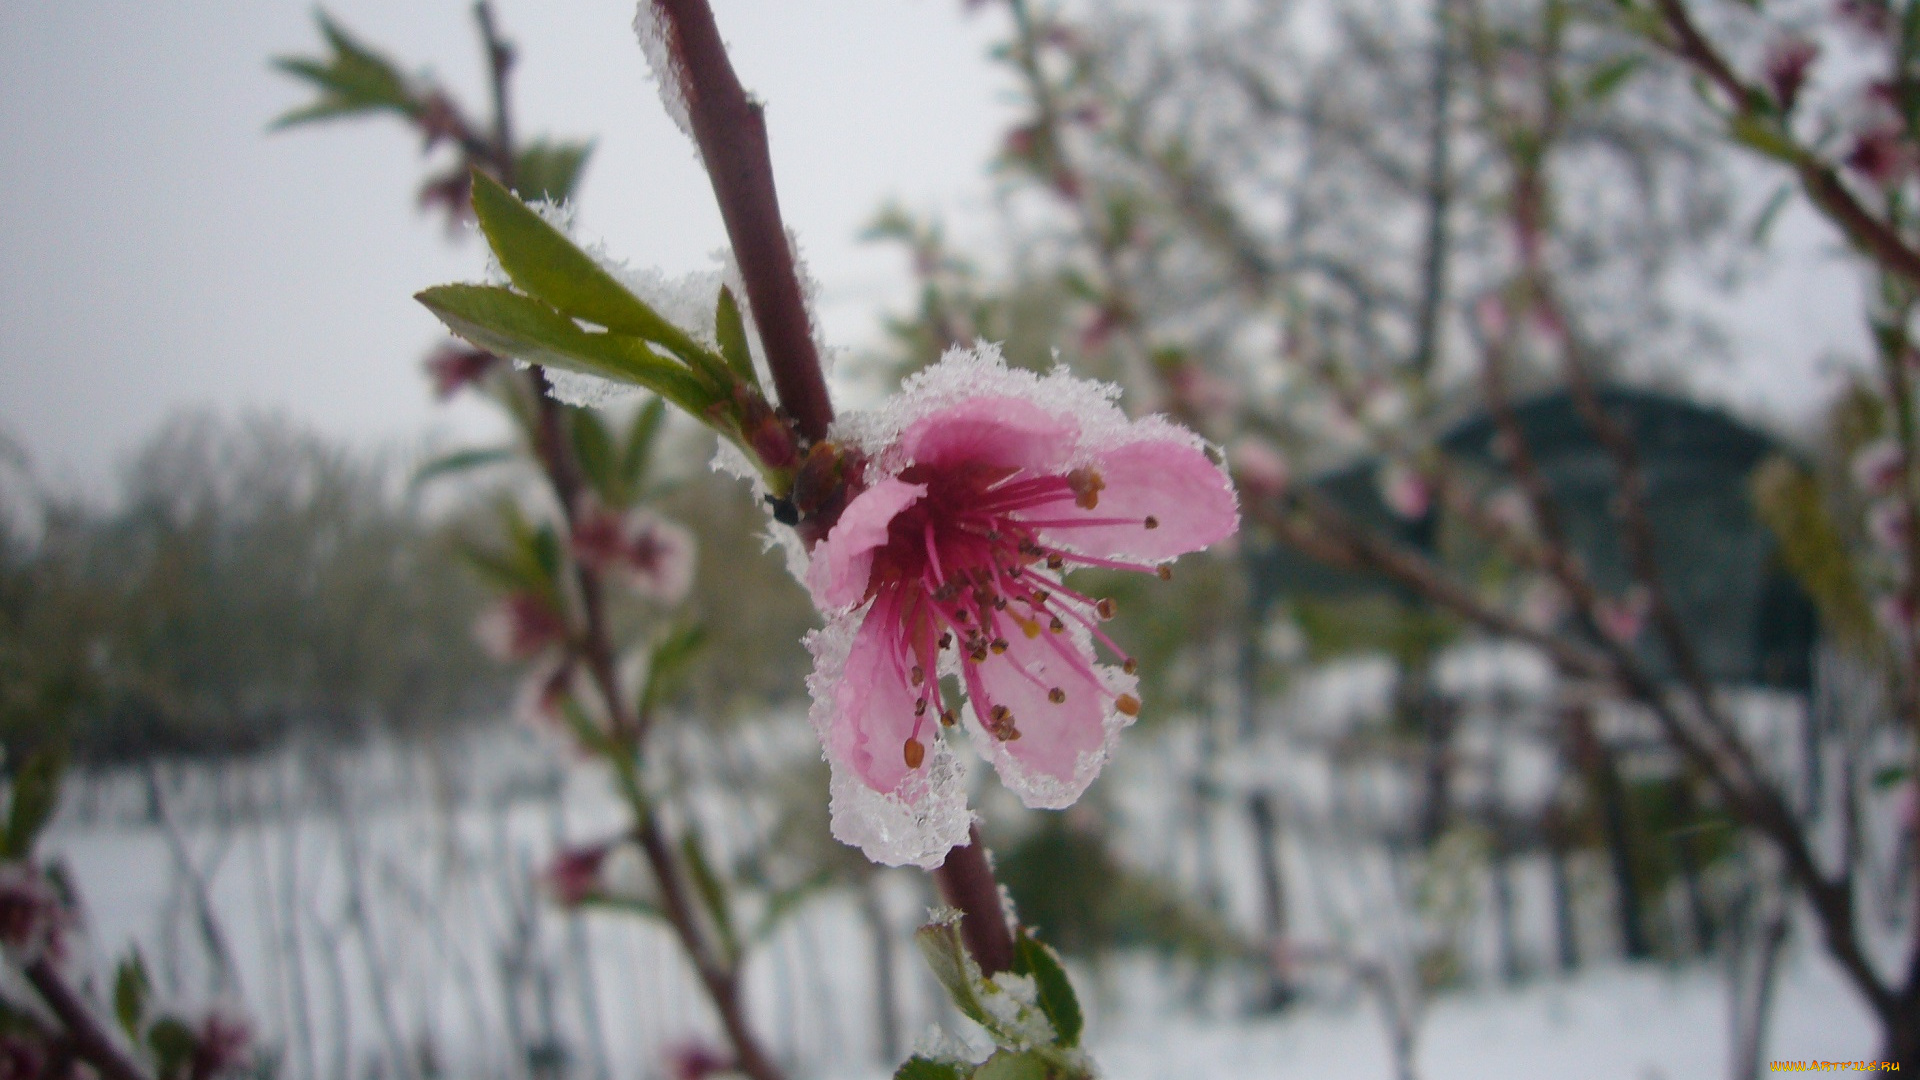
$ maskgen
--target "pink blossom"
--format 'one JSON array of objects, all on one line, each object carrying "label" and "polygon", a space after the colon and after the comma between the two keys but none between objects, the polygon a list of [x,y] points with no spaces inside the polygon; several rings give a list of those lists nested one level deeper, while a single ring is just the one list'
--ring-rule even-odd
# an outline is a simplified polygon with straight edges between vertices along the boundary
[{"label": "pink blossom", "polygon": [[1290,467],[1285,457],[1260,440],[1249,438],[1237,442],[1229,453],[1234,474],[1242,489],[1250,495],[1261,497],[1273,497],[1286,490],[1290,484],[1291,476]]},{"label": "pink blossom", "polygon": [[1380,474],[1379,481],[1382,499],[1395,514],[1407,520],[1417,520],[1426,516],[1431,504],[1432,492],[1430,483],[1421,473],[1401,463],[1394,462],[1385,467]]},{"label": "pink blossom", "polygon": [[1510,328],[1510,320],[1505,300],[1497,293],[1490,293],[1481,297],[1474,307],[1475,320],[1481,336],[1488,342],[1501,342],[1506,338]]},{"label": "pink blossom", "polygon": [[1892,14],[1887,0],[1838,0],[1835,6],[1836,12],[1843,21],[1850,24],[1863,33],[1876,37],[1886,36],[1893,24]]},{"label": "pink blossom", "polygon": [[250,1062],[253,1037],[252,1024],[242,1015],[216,1009],[208,1012],[202,1021],[197,1032],[198,1041],[192,1058],[191,1075],[196,1078],[211,1078],[245,1066]]},{"label": "pink blossom", "polygon": [[1875,184],[1884,188],[1896,185],[1913,172],[1916,162],[1914,149],[1897,122],[1876,125],[1859,136],[1845,160],[1847,165]]},{"label": "pink blossom", "polygon": [[1767,47],[1763,61],[1763,71],[1766,82],[1781,109],[1791,111],[1804,84],[1811,65],[1819,53],[1818,45],[1805,37],[1789,34],[1774,39]]},{"label": "pink blossom", "polygon": [[1897,488],[1901,478],[1903,458],[1898,441],[1892,438],[1882,438],[1864,446],[1855,455],[1850,465],[1852,477],[1857,487],[1868,495],[1879,496],[1889,494]]},{"label": "pink blossom", "polygon": [[584,565],[617,577],[645,596],[672,605],[684,599],[692,584],[695,553],[695,544],[691,533],[681,526],[643,509],[619,513],[592,503],[577,517],[572,533],[572,550]]},{"label": "pink blossom", "polygon": [[63,959],[68,913],[59,894],[43,874],[29,864],[16,862],[0,865],[0,952],[22,964],[44,957],[57,961]]},{"label": "pink blossom", "polygon": [[[1058,808],[1073,804],[1105,762],[1118,733],[1140,710],[1132,664],[1099,627],[1114,605],[1064,585],[1065,571],[1084,566],[1163,573],[1166,562],[1231,536],[1239,522],[1231,483],[1197,436],[1157,416],[1129,422],[1112,401],[1118,391],[1055,371],[1045,378],[1006,368],[994,346],[950,351],[940,363],[912,378],[883,414],[846,421],[836,432],[868,455],[868,483],[813,552],[806,583],[829,624],[807,640],[815,658],[812,717],[834,771],[834,834],[882,863],[935,866],[968,834],[962,774],[941,733],[963,723],[980,751],[1028,806]],[[1119,667],[1098,663],[1096,641],[1121,657]],[[958,694],[942,689],[941,675],[954,676]]]},{"label": "pink blossom", "polygon": [[667,1074],[672,1080],[703,1080],[716,1075],[735,1071],[734,1059],[722,1050],[701,1041],[689,1040],[669,1046],[665,1051]]},{"label": "pink blossom", "polygon": [[1882,595],[1873,602],[1873,610],[1876,618],[1887,633],[1904,640],[1912,635],[1916,622],[1916,616],[1911,599],[1904,591]]},{"label": "pink blossom", "polygon": [[1517,616],[1523,624],[1537,631],[1546,632],[1555,628],[1565,616],[1568,608],[1568,601],[1564,590],[1552,579],[1537,575],[1527,581],[1520,592]]},{"label": "pink blossom", "polygon": [[1533,506],[1527,496],[1516,487],[1505,487],[1488,497],[1483,505],[1483,512],[1492,523],[1505,530],[1509,536],[1520,538],[1531,538],[1534,534]]},{"label": "pink blossom", "polygon": [[1884,551],[1895,553],[1904,551],[1910,543],[1911,530],[1908,512],[1904,503],[1896,498],[1886,498],[1873,503],[1868,509],[1866,524],[1869,538]]},{"label": "pink blossom", "polygon": [[1601,598],[1595,605],[1594,618],[1603,634],[1621,644],[1631,644],[1640,636],[1651,607],[1651,596],[1643,586],[1634,585],[1620,598]]},{"label": "pink blossom", "polygon": [[566,624],[547,599],[534,592],[523,590],[511,593],[481,615],[474,627],[475,636],[485,650],[496,659],[504,662],[531,658],[564,641],[567,635]]}]

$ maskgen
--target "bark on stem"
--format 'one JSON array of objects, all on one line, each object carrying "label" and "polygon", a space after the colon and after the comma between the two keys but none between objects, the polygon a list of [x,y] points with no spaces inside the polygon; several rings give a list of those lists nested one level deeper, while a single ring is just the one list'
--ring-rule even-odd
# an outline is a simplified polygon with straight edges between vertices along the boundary
[{"label": "bark on stem", "polygon": [[810,442],[824,438],[833,415],[794,259],[777,201],[762,105],[748,97],[732,68],[707,0],[653,0],[663,28],[697,143],[718,202],[770,368],[779,402],[792,418],[800,435]]},{"label": "bark on stem", "polygon": [[69,986],[50,962],[43,957],[30,962],[24,970],[27,978],[64,1027],[78,1056],[94,1067],[105,1080],[149,1080],[145,1072],[126,1057],[103,1030],[85,1004]]},{"label": "bark on stem", "polygon": [[943,865],[931,872],[944,902],[962,912],[961,933],[965,944],[985,976],[1011,970],[1013,959],[1012,935],[1001,902],[999,888],[978,825],[970,828],[969,844],[951,849]]}]

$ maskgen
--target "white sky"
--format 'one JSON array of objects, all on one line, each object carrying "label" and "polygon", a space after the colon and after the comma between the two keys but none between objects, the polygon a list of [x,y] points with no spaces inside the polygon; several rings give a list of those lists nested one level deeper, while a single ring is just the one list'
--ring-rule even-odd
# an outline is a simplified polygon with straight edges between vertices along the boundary
[{"label": "white sky", "polygon": [[[454,245],[412,203],[423,168],[414,139],[395,121],[347,122],[268,136],[266,123],[308,93],[267,66],[269,55],[320,51],[307,0],[200,0],[188,5],[124,0],[0,1],[0,233],[0,430],[25,446],[53,485],[106,494],[115,464],[171,411],[184,406],[281,409],[343,439],[410,443],[431,430],[443,439],[490,430],[481,404],[435,405],[417,361],[442,335],[410,294],[427,285],[477,277],[483,256],[474,238]],[[876,336],[880,312],[909,304],[912,286],[897,248],[858,243],[857,232],[888,197],[963,223],[987,221],[991,184],[983,170],[1004,121],[1006,85],[984,54],[999,28],[994,16],[964,17],[959,0],[714,0],[744,83],[766,100],[783,208],[824,288],[820,316],[833,343],[854,348]],[[516,82],[519,132],[598,139],[580,196],[580,232],[634,263],[679,271],[701,268],[725,235],[690,146],[665,118],[630,30],[632,0],[497,0],[502,23],[521,50]],[[1826,230],[1797,211],[1775,242],[1791,258],[1726,310],[1743,361],[1697,378],[1712,396],[1748,411],[1802,416],[1824,396],[1823,355],[1861,351],[1856,276],[1831,254]],[[335,0],[329,7],[346,26],[406,64],[432,67],[476,110],[484,98],[468,0]]]},{"label": "white sky", "polygon": [[[412,199],[423,169],[416,142],[395,120],[348,122],[267,135],[268,121],[311,95],[267,66],[270,55],[322,51],[307,0],[197,0],[192,4],[0,0],[0,191],[0,388],[0,429],[27,447],[43,477],[104,495],[115,464],[173,408],[279,408],[342,438],[409,441],[436,425],[444,436],[489,430],[484,405],[435,405],[417,361],[443,335],[410,295],[429,285],[478,277],[484,254],[476,238],[449,245],[437,220],[417,213]],[[835,344],[856,345],[876,337],[880,310],[910,302],[905,256],[894,247],[859,243],[856,235],[886,198],[951,217],[982,217],[992,189],[983,170],[1000,128],[1000,81],[984,52],[997,27],[989,18],[966,18],[956,0],[716,0],[716,12],[744,83],[766,100],[783,210],[823,286],[821,318]],[[579,198],[581,232],[638,265],[697,270],[726,239],[710,191],[685,138],[666,120],[631,29],[633,0],[556,3],[497,0],[500,22],[518,46],[518,131],[598,140]],[[327,8],[349,29],[402,62],[434,69],[476,113],[485,102],[469,0],[330,0]]]}]

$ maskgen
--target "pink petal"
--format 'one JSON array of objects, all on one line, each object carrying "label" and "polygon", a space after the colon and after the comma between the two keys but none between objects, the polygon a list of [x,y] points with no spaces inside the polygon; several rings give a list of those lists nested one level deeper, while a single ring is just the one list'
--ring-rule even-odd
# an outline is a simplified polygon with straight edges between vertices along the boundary
[{"label": "pink petal", "polygon": [[853,498],[825,540],[816,546],[807,574],[807,584],[817,607],[826,612],[856,604],[865,597],[875,551],[887,543],[889,523],[926,493],[926,486],[887,478]]},{"label": "pink petal", "polygon": [[[978,732],[975,739],[1009,788],[1021,796],[1027,807],[1060,809],[1074,802],[1098,772],[1099,756],[1082,769],[1083,755],[1099,753],[1107,741],[1106,720],[1110,706],[1108,697],[1090,669],[1094,656],[1090,643],[1046,632],[1033,640],[1018,632],[1010,636],[1008,651],[976,665],[977,682],[989,702],[1009,708],[1021,738],[1003,742]],[[991,706],[975,700],[975,715],[983,719]],[[1066,700],[1057,703],[1049,699],[1050,689],[1062,689]],[[1055,645],[1079,656],[1081,664],[1071,664]]]},{"label": "pink petal", "polygon": [[[905,648],[896,613],[883,596],[868,612],[852,644],[840,682],[832,688],[836,709],[826,741],[829,758],[852,771],[875,792],[894,793],[909,773],[904,756],[905,741],[914,734],[916,693],[906,674]],[[931,741],[937,723],[930,714],[921,721],[921,742]]]},{"label": "pink petal", "polygon": [[[1043,529],[1044,539],[1084,554],[1158,562],[1204,548],[1233,534],[1238,528],[1237,504],[1230,479],[1199,447],[1169,439],[1143,439],[1121,445],[1098,458],[1096,467],[1105,485],[1091,511],[1066,500],[1030,510],[1033,519],[1126,519],[1126,523],[1090,526],[1056,526]],[[1146,527],[1148,517],[1154,518],[1154,528]]]},{"label": "pink petal", "polygon": [[1002,396],[987,396],[965,399],[925,417],[907,428],[899,443],[910,462],[925,466],[985,465],[1048,471],[1070,453],[1078,437],[1078,426],[1072,420],[1057,417],[1025,400]]}]

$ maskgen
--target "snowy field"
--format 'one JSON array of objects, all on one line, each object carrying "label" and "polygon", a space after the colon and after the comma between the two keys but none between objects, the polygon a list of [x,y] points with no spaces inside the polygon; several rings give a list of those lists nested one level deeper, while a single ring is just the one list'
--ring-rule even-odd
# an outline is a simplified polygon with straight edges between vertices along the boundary
[{"label": "snowy field", "polygon": [[[563,1075],[594,1080],[664,1078],[672,1048],[714,1039],[712,1019],[671,939],[656,925],[623,913],[565,914],[544,893],[540,872],[556,849],[617,834],[623,821],[601,770],[526,732],[505,730],[430,749],[378,745],[349,752],[311,750],[226,769],[164,766],[75,783],[46,843],[71,868],[88,908],[88,963],[99,973],[136,941],[165,996],[191,1006],[240,1002],[286,1078],[421,1080],[434,1076],[528,1078],[529,1047],[568,1063]],[[1355,824],[1402,814],[1404,799],[1369,769],[1330,768],[1310,724],[1283,723],[1292,742],[1258,741],[1221,755],[1201,725],[1165,727],[1130,739],[1100,786],[1128,861],[1195,895],[1214,895],[1226,919],[1254,940],[1259,922],[1251,837],[1237,794],[1256,775],[1286,795],[1280,844],[1294,940],[1403,974],[1427,930],[1412,912],[1406,867],[1359,839]],[[1719,962],[1619,963],[1601,870],[1575,861],[1582,968],[1556,973],[1545,863],[1518,857],[1507,865],[1522,978],[1503,981],[1480,870],[1472,881],[1474,916],[1455,930],[1468,975],[1460,989],[1414,1000],[1416,1074],[1423,1080],[1537,1076],[1645,1079],[1725,1076],[1731,1042],[1728,982]],[[1278,1016],[1249,1009],[1263,975],[1245,965],[1202,972],[1189,961],[1130,955],[1075,975],[1089,1010],[1089,1042],[1108,1075],[1122,1078],[1395,1076],[1380,994],[1336,965],[1309,973],[1301,1002]],[[899,1054],[934,1023],[955,1023],[906,939],[932,898],[918,872],[884,870],[819,891],[764,936],[747,968],[752,1021],[797,1077],[886,1077]],[[720,741],[688,727],[659,754],[688,785],[703,837],[722,856],[821,840],[779,832],[794,812],[771,777],[805,772],[818,753],[799,719],[729,730]],[[1795,925],[1779,976],[1766,1057],[1853,1061],[1873,1054],[1873,1024],[1802,925]],[[1482,785],[1520,803],[1537,798],[1547,764],[1526,737],[1474,735],[1465,740],[1499,758]],[[638,865],[613,860],[608,876],[645,891]],[[1363,702],[1373,691],[1363,670],[1336,697]],[[1299,705],[1337,730],[1329,700],[1306,696]],[[879,963],[896,986],[892,1015],[881,1015]],[[847,851],[808,847],[813,866]],[[994,821],[1024,819],[990,803]]]}]

